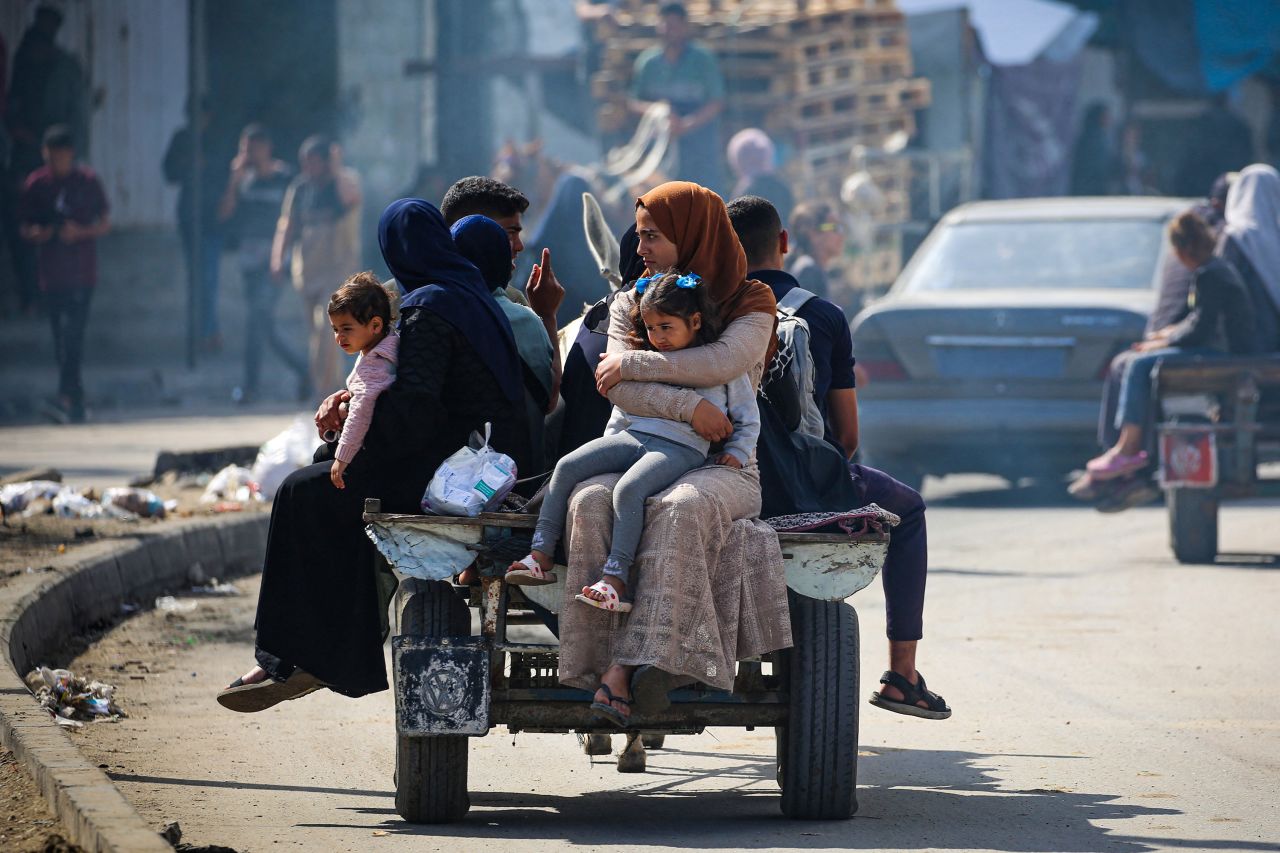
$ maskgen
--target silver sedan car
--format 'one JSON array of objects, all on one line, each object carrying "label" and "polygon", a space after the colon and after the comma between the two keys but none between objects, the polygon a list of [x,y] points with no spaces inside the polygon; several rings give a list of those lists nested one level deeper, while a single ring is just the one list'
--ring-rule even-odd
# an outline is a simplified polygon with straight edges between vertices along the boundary
[{"label": "silver sedan car", "polygon": [[1162,264],[1177,263],[1164,240],[1165,222],[1192,203],[1184,198],[1065,198],[978,202],[955,208],[940,221],[884,298],[862,311],[853,321],[854,354],[868,378],[859,389],[861,442],[869,463],[915,485],[926,475],[981,471],[1010,478],[1060,476],[1096,453],[1095,435],[1102,382],[1112,357],[1140,338],[1155,301]]}]

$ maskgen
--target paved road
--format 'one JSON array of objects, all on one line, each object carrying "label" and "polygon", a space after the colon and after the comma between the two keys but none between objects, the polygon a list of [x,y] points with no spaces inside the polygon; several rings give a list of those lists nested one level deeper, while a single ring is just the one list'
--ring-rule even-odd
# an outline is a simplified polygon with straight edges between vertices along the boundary
[{"label": "paved road", "polygon": [[295,406],[261,406],[249,411],[237,411],[229,415],[224,409],[210,406],[173,409],[158,408],[144,412],[119,413],[109,413],[91,424],[0,427],[0,474],[35,467],[50,466],[63,472],[65,482],[98,487],[122,485],[135,476],[152,471],[158,450],[183,451],[259,444],[288,427],[295,416],[311,416]]},{"label": "paved road", "polygon": [[[472,810],[466,822],[448,827],[410,827],[393,814],[393,707],[388,693],[353,701],[322,693],[248,718],[220,711],[211,694],[249,663],[257,580],[242,581],[245,597],[203,602],[190,617],[142,615],[116,630],[76,665],[115,680],[134,717],[116,726],[93,726],[79,741],[154,825],[180,820],[188,840],[250,850],[422,850],[561,849],[567,844],[602,849],[917,849],[1021,851],[1280,850],[1280,620],[1280,513],[1276,504],[1230,507],[1223,513],[1223,556],[1217,566],[1178,567],[1168,555],[1163,513],[1156,507],[1109,517],[968,477],[931,484],[930,535],[933,558],[921,668],[957,711],[951,721],[926,723],[862,706],[859,815],[843,823],[793,823],[778,815],[771,732],[721,729],[668,741],[675,749],[651,753],[647,776],[618,776],[610,760],[586,758],[571,736],[493,734],[472,744]],[[875,586],[854,597],[862,620],[864,697],[883,668],[883,599]]]}]

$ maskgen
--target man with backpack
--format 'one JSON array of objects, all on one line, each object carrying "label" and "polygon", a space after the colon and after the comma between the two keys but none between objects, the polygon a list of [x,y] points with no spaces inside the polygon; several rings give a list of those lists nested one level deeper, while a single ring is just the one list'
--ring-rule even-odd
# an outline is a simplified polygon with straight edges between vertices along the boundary
[{"label": "man with backpack", "polygon": [[[858,419],[851,337],[841,309],[827,300],[803,290],[783,268],[790,241],[774,206],[762,197],[746,196],[728,203],[728,214],[747,256],[749,277],[770,285],[778,301],[780,354],[763,386],[771,401],[791,390],[809,399],[800,400],[800,418],[792,418],[792,429],[812,435],[805,423],[815,409],[821,414],[826,440],[840,447],[846,460],[851,459],[858,447]],[[929,719],[946,719],[952,712],[943,699],[928,689],[915,664],[917,642],[922,637],[922,620],[927,564],[927,540],[924,503],[918,492],[875,469],[851,462],[849,469],[860,505],[873,503],[901,517],[901,523],[894,529],[882,573],[886,602],[890,668],[881,678],[882,689],[872,694],[871,703],[886,710]]]}]

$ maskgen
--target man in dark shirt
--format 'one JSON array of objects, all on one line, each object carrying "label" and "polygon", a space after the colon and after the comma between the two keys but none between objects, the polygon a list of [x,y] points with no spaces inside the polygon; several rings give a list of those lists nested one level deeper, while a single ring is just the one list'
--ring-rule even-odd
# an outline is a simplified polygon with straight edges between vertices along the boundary
[{"label": "man in dark shirt", "polygon": [[[809,344],[814,366],[814,385],[816,402],[826,421],[826,439],[846,449],[850,457],[858,445],[857,406],[851,336],[849,327],[842,310],[816,292],[796,313],[809,327]],[[747,253],[749,277],[768,284],[779,302],[800,285],[796,278],[782,269],[783,260],[789,249],[789,234],[782,227],[777,211],[769,201],[757,196],[744,196],[729,203],[729,214]]]},{"label": "man in dark shirt", "polygon": [[18,217],[21,237],[37,247],[39,285],[47,304],[60,374],[56,417],[82,423],[85,417],[81,370],[84,335],[92,293],[97,281],[96,239],[109,231],[108,205],[103,187],[93,170],[76,164],[72,131],[64,125],[54,125],[44,133],[42,152],[45,165],[29,175],[19,201]]},{"label": "man in dark shirt", "polygon": [[[941,697],[928,690],[915,667],[917,644],[922,635],[922,621],[927,564],[927,540],[924,503],[918,492],[875,469],[853,463],[848,466],[862,505],[873,503],[900,516],[902,521],[893,531],[882,574],[886,599],[889,646],[889,669],[881,679],[882,689],[872,696],[872,705],[900,713],[932,719],[944,719],[952,714]],[[850,459],[858,447],[858,417],[850,334],[840,308],[820,297],[811,299],[796,313],[810,325],[810,349],[815,368],[815,395],[826,416],[830,432]],[[768,283],[779,300],[798,285],[782,268],[789,238],[773,205],[763,198],[748,196],[734,200],[728,206],[729,217],[746,253],[750,278]]]},{"label": "man in dark shirt", "polygon": [[284,199],[292,179],[291,169],[282,161],[274,158],[271,136],[261,124],[251,124],[241,131],[239,153],[232,161],[229,180],[218,205],[218,217],[239,239],[239,261],[244,282],[247,311],[244,382],[232,395],[237,403],[251,403],[258,394],[263,350],[270,348],[298,378],[298,400],[308,400],[311,392],[307,359],[293,344],[280,334],[274,312],[283,285],[271,276],[270,265],[272,246]]},{"label": "man in dark shirt", "polygon": [[187,266],[191,294],[195,301],[201,350],[208,352],[220,352],[222,344],[218,313],[219,269],[223,245],[223,230],[217,214],[226,179],[225,164],[232,155],[223,144],[224,134],[215,131],[214,112],[206,95],[187,102],[188,124],[178,129],[171,138],[163,158],[162,169],[165,181],[178,187],[177,210],[178,229]]}]

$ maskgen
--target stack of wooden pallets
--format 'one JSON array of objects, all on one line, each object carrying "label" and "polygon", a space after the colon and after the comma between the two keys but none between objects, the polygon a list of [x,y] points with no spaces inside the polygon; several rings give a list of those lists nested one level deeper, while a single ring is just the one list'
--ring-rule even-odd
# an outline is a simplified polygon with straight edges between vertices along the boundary
[{"label": "stack of wooden pallets", "polygon": [[[719,59],[729,95],[723,121],[726,138],[740,128],[754,126],[767,130],[788,156],[787,174],[798,198],[838,196],[841,182],[851,172],[850,155],[855,146],[881,147],[895,133],[915,134],[915,111],[929,104],[929,81],[914,77],[904,17],[891,0],[686,0],[693,37],[714,52]],[[600,105],[598,123],[604,132],[623,131],[629,126],[626,104],[632,70],[639,52],[658,43],[656,27],[661,0],[621,0],[613,17],[597,24],[596,37],[604,47],[602,67],[593,80],[593,92]],[[909,166],[881,161],[872,175],[887,202],[876,218],[887,225],[907,220]],[[859,264],[872,278],[894,277],[898,263],[887,260],[892,250],[876,250],[878,255]]]}]

